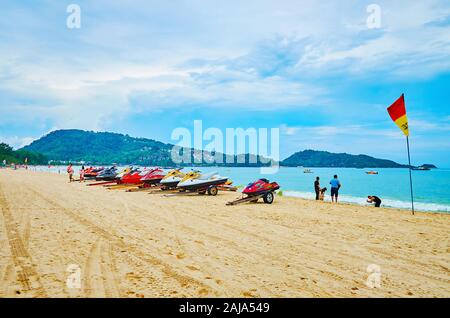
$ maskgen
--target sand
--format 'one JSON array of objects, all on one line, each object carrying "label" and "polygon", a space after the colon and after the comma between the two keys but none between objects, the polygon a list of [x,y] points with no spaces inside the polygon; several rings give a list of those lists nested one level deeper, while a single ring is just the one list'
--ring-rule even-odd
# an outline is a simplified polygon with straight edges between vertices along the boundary
[{"label": "sand", "polygon": [[[0,177],[0,297],[323,297],[450,297],[449,247],[450,215],[421,213],[413,217],[407,211],[308,201],[295,198],[277,197],[273,205],[251,204],[231,207],[224,204],[240,194],[221,191],[218,196],[188,196],[168,197],[160,194],[130,193],[77,183],[69,184],[65,175],[20,170],[16,171],[1,169]],[[367,286],[369,276],[374,279],[376,288]]]}]

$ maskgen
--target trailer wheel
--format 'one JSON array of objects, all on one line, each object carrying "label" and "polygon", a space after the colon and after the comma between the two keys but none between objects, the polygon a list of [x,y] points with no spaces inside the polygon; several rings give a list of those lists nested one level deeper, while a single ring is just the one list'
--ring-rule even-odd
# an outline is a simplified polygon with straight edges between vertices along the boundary
[{"label": "trailer wheel", "polygon": [[213,196],[217,195],[218,191],[218,188],[216,186],[212,186],[208,188],[208,194]]},{"label": "trailer wheel", "polygon": [[264,195],[263,199],[265,203],[270,204],[272,204],[274,200],[274,196],[272,192],[267,193],[266,195]]}]

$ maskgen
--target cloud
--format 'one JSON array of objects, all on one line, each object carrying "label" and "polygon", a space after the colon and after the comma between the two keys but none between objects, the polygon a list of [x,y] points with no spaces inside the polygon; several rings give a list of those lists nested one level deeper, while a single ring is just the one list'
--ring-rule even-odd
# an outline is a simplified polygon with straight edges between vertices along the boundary
[{"label": "cloud", "polygon": [[298,135],[299,136],[304,135],[313,140],[324,139],[331,137],[336,137],[340,138],[345,136],[349,137],[358,136],[359,138],[376,137],[385,137],[393,139],[403,139],[401,134],[395,129],[385,129],[375,128],[370,125],[345,125],[323,126],[302,126],[290,127],[284,124],[280,126],[281,133],[290,136]]},{"label": "cloud", "polygon": [[[137,0],[125,3],[105,1],[79,1],[82,11],[82,27],[78,30],[68,30],[65,25],[66,14],[64,4],[50,3],[45,8],[39,5],[25,6],[18,3],[4,4],[0,27],[0,128],[10,126],[37,127],[35,131],[46,131],[52,127],[101,130],[109,128],[124,119],[153,112],[182,110],[201,115],[203,109],[249,110],[255,113],[280,112],[287,110],[305,110],[319,126],[314,128],[302,127],[296,124],[282,128],[284,134],[292,139],[305,133],[310,139],[323,144],[336,142],[336,135],[351,140],[366,136],[397,138],[396,129],[377,129],[373,127],[347,125],[362,116],[361,122],[385,123],[375,115],[385,112],[373,105],[381,101],[361,102],[358,92],[363,85],[399,84],[429,80],[450,71],[450,26],[448,22],[450,8],[447,1],[377,1],[382,10],[382,29],[368,30],[366,23],[366,2],[317,1],[309,0],[304,1],[284,0],[276,3],[270,0],[228,1],[217,3],[202,1],[149,2]],[[441,124],[437,127],[423,122],[411,121],[412,128],[424,133],[445,127]],[[355,86],[344,93],[338,90],[344,82]],[[18,130],[7,134],[19,135]]]},{"label": "cloud", "polygon": [[445,28],[450,26],[450,15],[448,15],[426,23],[425,22],[424,26],[441,28],[439,27],[441,27]]},{"label": "cloud", "polygon": [[18,149],[30,144],[32,142],[37,138],[29,137],[9,136],[0,136],[0,142],[6,143],[7,144],[11,146],[15,149]]},{"label": "cloud", "polygon": [[409,124],[410,130],[413,130],[419,132],[445,132],[450,131],[450,124],[448,121],[448,117],[447,120],[437,120],[433,121],[421,120],[417,119],[409,120]]}]

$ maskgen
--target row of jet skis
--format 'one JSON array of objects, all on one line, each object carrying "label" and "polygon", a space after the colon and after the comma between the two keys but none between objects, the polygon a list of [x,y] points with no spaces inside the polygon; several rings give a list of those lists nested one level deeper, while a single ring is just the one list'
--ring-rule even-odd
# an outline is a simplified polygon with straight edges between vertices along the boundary
[{"label": "row of jet skis", "polygon": [[[162,191],[182,194],[195,193],[216,196],[219,190],[224,191],[237,191],[238,188],[232,185],[232,181],[227,177],[220,176],[217,172],[203,173],[194,170],[185,172],[180,169],[176,169],[168,170],[160,168],[140,168],[128,167],[120,170],[115,166],[107,168],[100,168],[92,167],[84,169],[84,179],[96,181],[88,184],[90,186],[104,186],[110,189],[124,189],[129,192],[150,190],[151,191]],[[260,179],[251,183],[242,191],[243,197],[231,202],[226,203],[229,205],[234,205],[247,202],[257,202],[261,197],[265,203],[271,204],[274,200],[274,192],[281,187],[275,182],[271,182],[266,179]]]}]

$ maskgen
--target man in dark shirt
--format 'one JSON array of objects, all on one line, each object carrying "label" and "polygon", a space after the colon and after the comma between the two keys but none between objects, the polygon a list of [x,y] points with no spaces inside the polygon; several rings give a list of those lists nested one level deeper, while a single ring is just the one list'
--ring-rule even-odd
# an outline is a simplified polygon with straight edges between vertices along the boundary
[{"label": "man in dark shirt", "polygon": [[367,202],[370,203],[375,203],[375,207],[380,207],[382,202],[380,198],[376,196],[368,196],[368,198]]},{"label": "man in dark shirt", "polygon": [[314,185],[316,196],[316,200],[320,200],[320,181],[319,183],[320,178],[318,177],[317,176],[315,183],[314,181]]}]

